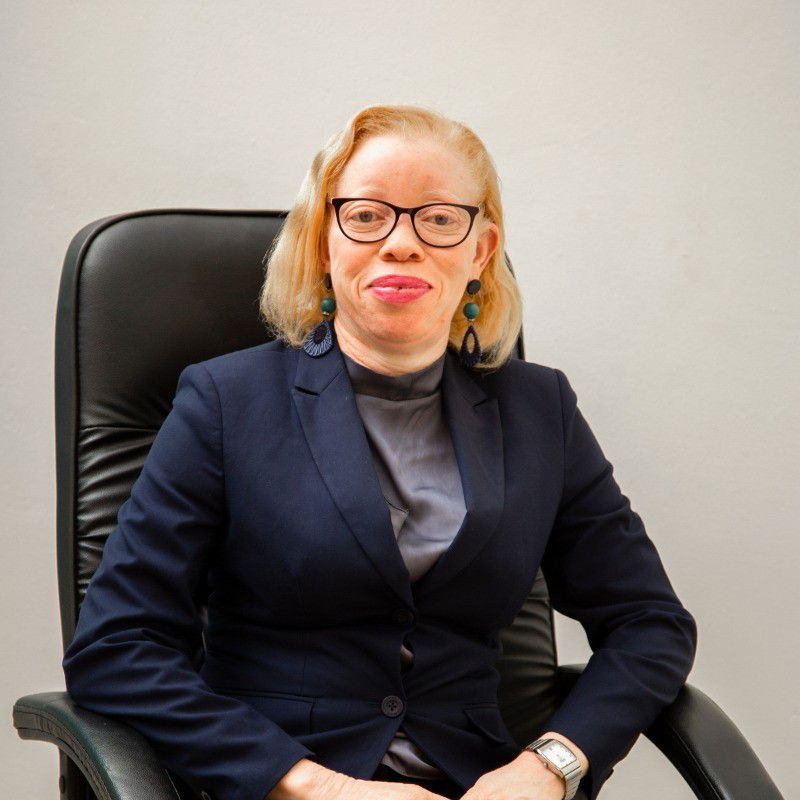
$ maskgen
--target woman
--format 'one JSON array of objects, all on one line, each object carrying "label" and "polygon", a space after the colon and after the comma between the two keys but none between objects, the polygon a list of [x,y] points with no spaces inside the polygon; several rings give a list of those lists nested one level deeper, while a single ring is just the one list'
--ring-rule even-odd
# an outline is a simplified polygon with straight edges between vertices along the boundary
[{"label": "woman", "polygon": [[[74,639],[63,659],[67,690],[81,706],[123,719],[150,739],[163,763],[204,796],[227,800],[400,800],[447,797],[541,800],[596,796],[615,764],[683,684],[695,658],[696,623],[675,595],[652,542],[617,484],[563,371],[510,358],[520,327],[520,296],[503,259],[503,224],[497,177],[485,146],[469,128],[422,108],[375,105],[358,112],[315,158],[270,256],[260,309],[278,336],[274,341],[186,366],[180,376],[172,409],[158,434],[85,595]],[[497,703],[498,632],[516,618],[541,564],[554,608],[582,622],[594,653],[585,671],[535,743],[520,749],[504,724]],[[200,625],[195,604],[207,574],[210,586],[205,662],[197,672],[189,657]]]}]

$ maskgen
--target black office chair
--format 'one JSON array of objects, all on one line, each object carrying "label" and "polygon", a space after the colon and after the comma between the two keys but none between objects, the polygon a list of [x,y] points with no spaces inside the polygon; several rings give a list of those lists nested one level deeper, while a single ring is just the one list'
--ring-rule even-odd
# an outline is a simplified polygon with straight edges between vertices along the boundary
[{"label": "black office chair", "polygon": [[[58,580],[64,650],[72,640],[82,599],[122,503],[127,499],[155,436],[170,409],[180,371],[188,364],[269,340],[259,317],[257,299],[263,275],[262,259],[283,222],[285,212],[161,209],[109,216],[88,224],[74,236],[66,254],[58,299],[55,346]],[[13,723],[21,738],[53,742],[60,750],[59,792],[64,800],[194,800],[197,796],[185,782],[162,766],[145,738],[128,725],[78,707],[64,690],[23,696],[14,704]],[[688,684],[645,733],[674,765],[699,799],[714,800],[781,800],[781,795],[750,746],[725,713],[702,692]],[[557,665],[552,609],[541,570],[514,624],[503,631],[499,699],[504,719],[520,747],[532,741],[580,674],[584,665]],[[197,668],[202,664],[204,644],[202,636],[195,648]],[[521,335],[515,355],[524,359]]]}]

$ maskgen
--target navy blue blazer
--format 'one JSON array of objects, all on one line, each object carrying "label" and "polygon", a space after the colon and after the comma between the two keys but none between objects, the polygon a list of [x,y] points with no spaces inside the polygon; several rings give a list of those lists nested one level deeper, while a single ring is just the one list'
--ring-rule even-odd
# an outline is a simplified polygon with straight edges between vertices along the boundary
[{"label": "navy blue blazer", "polygon": [[[466,499],[467,515],[451,546],[419,581],[412,584],[398,547],[340,348],[316,359],[278,340],[191,364],[180,375],[173,403],[118,518],[82,604],[75,637],[62,660],[68,692],[80,706],[124,720],[148,738],[165,766],[219,800],[261,800],[296,762],[305,757],[356,778],[371,778],[399,725],[465,791],[483,774],[511,761],[520,753],[497,707],[499,630],[513,622],[542,566],[554,609],[582,623],[593,652],[583,675],[544,728],[564,733],[586,753],[591,769],[581,784],[591,799],[642,730],[674,699],[694,663],[696,623],[675,595],[652,541],[615,481],[609,463],[576,404],[576,395],[561,370],[515,359],[485,376],[460,366],[456,352],[449,348],[443,373],[442,396]],[[205,661],[197,672],[191,657],[201,627],[196,605],[209,579]],[[413,669],[402,674],[399,652],[404,636],[415,654]]]}]

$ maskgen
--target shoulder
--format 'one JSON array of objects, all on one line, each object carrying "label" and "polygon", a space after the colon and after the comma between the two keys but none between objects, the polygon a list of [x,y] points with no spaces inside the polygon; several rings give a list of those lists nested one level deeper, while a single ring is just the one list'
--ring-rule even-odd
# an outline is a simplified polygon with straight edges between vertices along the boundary
[{"label": "shoulder", "polygon": [[556,368],[539,363],[527,361],[512,357],[496,370],[473,373],[480,384],[490,393],[499,394],[510,392],[532,392],[543,393],[549,396],[559,391],[559,375],[563,376],[562,372]]},{"label": "shoulder", "polygon": [[185,372],[202,372],[210,377],[218,391],[225,390],[240,390],[249,385],[256,385],[260,387],[278,384],[283,376],[293,375],[298,349],[287,346],[282,340],[277,339],[253,346],[225,353],[187,365]]},{"label": "shoulder", "polygon": [[556,369],[550,366],[517,358],[509,358],[498,370],[488,373],[487,377],[493,375],[502,375],[513,380],[553,381],[555,375]]},{"label": "shoulder", "polygon": [[479,374],[475,379],[488,395],[496,397],[504,408],[506,413],[517,414],[531,413],[535,410],[551,409],[560,414],[570,414],[577,404],[577,397],[565,373],[557,367],[515,358],[511,358],[496,370]]}]

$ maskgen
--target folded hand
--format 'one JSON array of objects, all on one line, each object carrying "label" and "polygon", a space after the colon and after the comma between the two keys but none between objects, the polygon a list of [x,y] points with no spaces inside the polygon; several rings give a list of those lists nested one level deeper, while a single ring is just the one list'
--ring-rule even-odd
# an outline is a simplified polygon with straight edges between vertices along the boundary
[{"label": "folded hand", "polygon": [[535,800],[562,800],[565,793],[565,780],[548,769],[531,751],[523,751],[516,759],[499,768],[484,774],[462,796],[461,800]]}]

